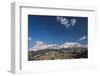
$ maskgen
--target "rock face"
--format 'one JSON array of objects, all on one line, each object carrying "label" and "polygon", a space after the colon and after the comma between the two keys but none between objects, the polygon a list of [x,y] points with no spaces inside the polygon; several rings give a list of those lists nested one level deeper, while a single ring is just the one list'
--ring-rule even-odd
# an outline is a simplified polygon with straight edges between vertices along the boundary
[{"label": "rock face", "polygon": [[36,60],[49,60],[64,59],[75,59],[84,58],[88,58],[88,51],[87,47],[84,46],[75,42],[76,43],[69,42],[63,43],[65,44],[59,45],[54,44],[48,45],[46,44],[41,41],[40,41],[36,42],[36,43],[30,50],[29,48],[28,55],[28,59],[29,61]]}]

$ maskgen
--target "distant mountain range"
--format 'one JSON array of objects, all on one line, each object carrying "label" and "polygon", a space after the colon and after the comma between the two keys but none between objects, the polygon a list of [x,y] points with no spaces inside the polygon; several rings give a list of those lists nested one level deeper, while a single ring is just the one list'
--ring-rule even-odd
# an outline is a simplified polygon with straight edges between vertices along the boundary
[{"label": "distant mountain range", "polygon": [[87,46],[80,44],[76,42],[65,42],[65,43],[61,45],[55,44],[49,44],[51,45],[45,44],[45,43],[41,41],[37,41],[35,45],[31,48],[30,47],[29,51],[38,51],[48,49],[62,49],[66,48],[64,49],[69,48],[76,47],[87,48]]},{"label": "distant mountain range", "polygon": [[51,45],[45,44],[45,43],[41,41],[37,41],[35,45],[31,48],[29,49],[28,54],[28,59],[29,61],[38,60],[49,60],[64,59],[71,59],[84,58],[88,58],[88,50],[87,46],[82,45],[76,42],[72,43],[74,42],[65,42],[65,43],[60,45],[56,44],[49,44]]}]

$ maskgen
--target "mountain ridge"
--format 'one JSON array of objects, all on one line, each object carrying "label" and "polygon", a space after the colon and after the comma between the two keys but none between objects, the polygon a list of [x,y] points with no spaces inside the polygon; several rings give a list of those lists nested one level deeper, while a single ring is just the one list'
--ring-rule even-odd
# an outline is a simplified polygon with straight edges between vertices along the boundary
[{"label": "mountain ridge", "polygon": [[79,47],[83,47],[88,48],[84,45],[80,44],[76,42],[65,42],[65,43],[60,45],[56,44],[46,44],[42,41],[36,41],[35,45],[31,48],[30,47],[29,51],[38,51],[48,49],[59,49],[66,48]]}]

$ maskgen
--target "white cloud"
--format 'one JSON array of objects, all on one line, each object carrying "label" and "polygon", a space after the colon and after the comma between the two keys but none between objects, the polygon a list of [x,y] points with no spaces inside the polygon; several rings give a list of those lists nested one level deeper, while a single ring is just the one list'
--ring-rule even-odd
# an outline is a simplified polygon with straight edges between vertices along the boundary
[{"label": "white cloud", "polygon": [[62,17],[57,16],[57,21],[60,21],[60,18]]},{"label": "white cloud", "polygon": [[27,39],[30,41],[33,39],[30,37]]},{"label": "white cloud", "polygon": [[77,19],[73,18],[71,20],[71,25],[74,26],[76,22],[76,20]]},{"label": "white cloud", "polygon": [[84,36],[82,37],[77,41],[81,41],[87,38],[88,37]]},{"label": "white cloud", "polygon": [[74,26],[76,23],[76,19],[74,18],[68,19],[61,16],[57,16],[57,21],[59,22],[67,28],[70,27]]}]

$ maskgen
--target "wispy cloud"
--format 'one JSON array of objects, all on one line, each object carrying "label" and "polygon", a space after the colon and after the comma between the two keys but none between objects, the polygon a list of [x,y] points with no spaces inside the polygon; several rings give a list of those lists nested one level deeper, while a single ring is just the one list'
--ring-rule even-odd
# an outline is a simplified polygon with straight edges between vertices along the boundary
[{"label": "wispy cloud", "polygon": [[76,20],[77,19],[73,18],[71,20],[71,25],[74,26],[76,24]]},{"label": "wispy cloud", "polygon": [[81,41],[87,38],[88,37],[84,36],[82,37],[77,41]]},{"label": "wispy cloud", "polygon": [[59,22],[67,28],[74,26],[76,23],[76,19],[74,18],[69,19],[62,16],[57,16],[57,21]]},{"label": "wispy cloud", "polygon": [[28,40],[31,41],[33,39],[30,37],[28,37]]}]

